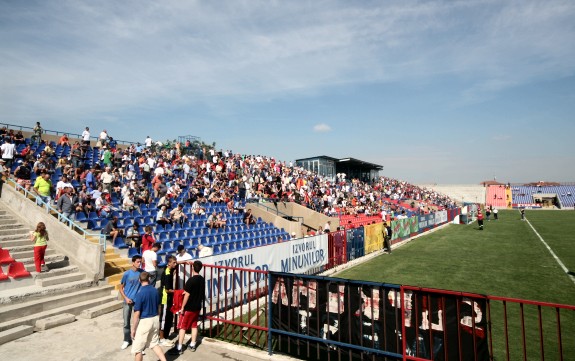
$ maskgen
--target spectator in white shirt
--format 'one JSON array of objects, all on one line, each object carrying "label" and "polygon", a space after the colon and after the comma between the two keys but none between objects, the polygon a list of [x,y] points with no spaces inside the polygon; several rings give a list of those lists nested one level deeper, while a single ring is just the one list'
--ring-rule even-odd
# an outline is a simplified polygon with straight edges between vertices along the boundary
[{"label": "spectator in white shirt", "polygon": [[150,274],[150,285],[155,286],[157,278],[157,252],[161,247],[161,243],[157,242],[153,244],[151,249],[144,251],[142,257],[144,264],[144,270]]}]

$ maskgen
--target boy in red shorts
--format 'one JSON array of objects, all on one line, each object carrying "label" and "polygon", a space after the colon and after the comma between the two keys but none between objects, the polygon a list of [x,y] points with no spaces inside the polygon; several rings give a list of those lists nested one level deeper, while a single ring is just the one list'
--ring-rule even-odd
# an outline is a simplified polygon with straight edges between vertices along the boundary
[{"label": "boy in red shorts", "polygon": [[193,268],[192,277],[184,284],[184,296],[180,312],[180,316],[177,328],[179,333],[178,338],[178,342],[174,348],[168,352],[172,354],[182,354],[184,351],[183,344],[186,331],[191,328],[191,342],[189,346],[192,351],[196,351],[196,343],[198,332],[197,325],[200,312],[202,308],[205,297],[205,282],[204,277],[199,274],[203,266],[202,261],[194,261],[192,268]]}]

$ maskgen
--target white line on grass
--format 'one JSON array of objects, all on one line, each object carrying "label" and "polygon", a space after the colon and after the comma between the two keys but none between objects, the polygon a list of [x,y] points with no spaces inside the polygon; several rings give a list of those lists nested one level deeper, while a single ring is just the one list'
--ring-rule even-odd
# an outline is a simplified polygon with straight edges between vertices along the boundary
[{"label": "white line on grass", "polygon": [[569,271],[567,268],[558,257],[550,247],[532,225],[529,221],[528,219],[525,219],[531,228],[538,237],[540,240],[548,250],[552,256],[567,275],[575,284],[575,277],[569,273]]}]

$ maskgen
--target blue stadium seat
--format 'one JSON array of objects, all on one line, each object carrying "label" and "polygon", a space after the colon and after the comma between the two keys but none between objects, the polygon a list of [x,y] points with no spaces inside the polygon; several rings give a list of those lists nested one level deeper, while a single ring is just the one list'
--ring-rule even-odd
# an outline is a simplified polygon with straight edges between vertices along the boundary
[{"label": "blue stadium seat", "polygon": [[129,248],[128,245],[127,246],[123,237],[118,236],[115,240],[114,243],[114,247],[121,249]]},{"label": "blue stadium seat", "polygon": [[128,249],[128,256],[130,259],[135,255],[140,255],[140,251],[139,248],[133,247]]},{"label": "blue stadium seat", "polygon": [[87,222],[88,218],[86,216],[84,212],[80,211],[75,213],[75,220],[78,222]]}]

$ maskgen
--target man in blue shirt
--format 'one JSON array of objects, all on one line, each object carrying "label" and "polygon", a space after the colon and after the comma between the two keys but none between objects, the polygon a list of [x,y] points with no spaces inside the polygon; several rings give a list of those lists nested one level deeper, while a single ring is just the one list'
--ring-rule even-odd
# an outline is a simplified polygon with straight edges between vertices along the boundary
[{"label": "man in blue shirt", "polygon": [[132,256],[132,267],[124,273],[121,282],[120,288],[119,290],[124,302],[123,307],[123,315],[124,323],[123,327],[124,335],[124,341],[121,347],[122,350],[127,348],[132,343],[131,332],[130,334],[131,327],[130,323],[135,299],[138,292],[141,286],[140,282],[141,264],[142,257],[139,255]]},{"label": "man in blue shirt", "polygon": [[132,353],[135,354],[135,361],[141,361],[143,358],[143,351],[146,347],[150,347],[161,361],[166,361],[163,351],[159,343],[159,322],[158,313],[160,301],[158,293],[154,286],[149,284],[149,273],[143,272],[139,274],[139,281],[141,284],[141,289],[136,295],[133,309],[134,315],[133,325],[131,329],[131,336],[134,341],[132,347]]}]

